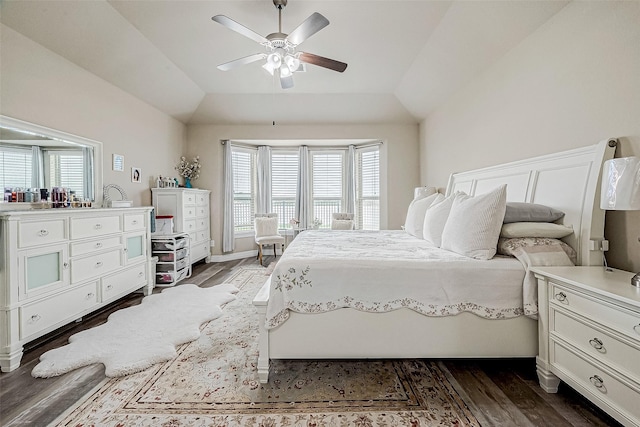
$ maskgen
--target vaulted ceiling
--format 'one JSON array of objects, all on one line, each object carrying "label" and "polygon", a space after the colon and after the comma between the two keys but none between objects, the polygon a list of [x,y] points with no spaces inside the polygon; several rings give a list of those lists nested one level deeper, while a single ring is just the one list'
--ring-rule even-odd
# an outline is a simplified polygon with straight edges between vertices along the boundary
[{"label": "vaulted ceiling", "polygon": [[263,35],[278,31],[278,13],[271,0],[152,1],[148,0],[104,1],[70,0],[66,1],[30,0],[0,2],[0,20],[7,26],[125,91],[185,123],[264,124],[276,120],[283,124],[346,123],[417,123],[473,79],[479,76],[566,5],[564,0],[503,1],[359,0],[291,0],[282,13],[283,33],[289,33],[315,11],[324,15],[331,24],[301,44],[302,50],[348,63],[347,71],[340,73],[310,65],[305,73],[294,74],[295,88],[284,90],[257,62],[229,71],[219,71],[216,65],[265,50],[255,42],[212,21],[211,16],[223,14]]}]

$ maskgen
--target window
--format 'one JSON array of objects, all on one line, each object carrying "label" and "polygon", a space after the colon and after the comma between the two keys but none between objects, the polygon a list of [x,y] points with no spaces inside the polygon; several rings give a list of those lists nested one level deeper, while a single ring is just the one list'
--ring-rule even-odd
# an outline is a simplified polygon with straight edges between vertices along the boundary
[{"label": "window", "polygon": [[295,217],[296,194],[298,175],[299,154],[296,152],[273,151],[271,157],[271,193],[272,205],[271,212],[278,213],[279,225],[280,229],[289,227],[289,220]]},{"label": "window", "polygon": [[253,230],[253,219],[255,215],[256,179],[256,151],[239,147],[232,147],[232,157],[234,200],[233,206],[234,222],[234,228],[236,232],[247,231]]},{"label": "window", "polygon": [[356,149],[356,228],[367,230],[379,230],[380,206],[380,196],[379,149],[376,145],[376,147]]},{"label": "window", "polygon": [[0,148],[0,189],[9,188],[27,188],[32,187],[31,181],[32,159],[32,152],[30,148],[25,148],[2,146]]},{"label": "window", "polygon": [[333,212],[341,212],[343,201],[344,152],[326,151],[317,151],[311,153],[312,185],[312,200],[313,220],[321,220],[320,228],[330,228]]},{"label": "window", "polygon": [[82,151],[61,150],[57,151],[47,151],[44,152],[46,157],[45,162],[47,168],[45,169],[49,187],[63,187],[71,189],[79,199],[84,199],[83,189],[84,175],[84,161]]}]

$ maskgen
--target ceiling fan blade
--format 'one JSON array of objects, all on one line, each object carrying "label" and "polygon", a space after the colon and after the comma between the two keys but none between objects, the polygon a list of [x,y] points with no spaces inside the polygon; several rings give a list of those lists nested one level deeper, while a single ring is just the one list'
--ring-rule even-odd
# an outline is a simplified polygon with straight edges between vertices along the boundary
[{"label": "ceiling fan blade", "polygon": [[224,26],[259,43],[267,43],[269,42],[266,38],[262,36],[250,29],[224,15],[217,15],[212,17],[212,20],[219,23]]},{"label": "ceiling fan blade", "polygon": [[225,63],[218,65],[217,67],[219,70],[226,71],[266,58],[268,56],[264,53],[257,53]]},{"label": "ceiling fan blade", "polygon": [[320,56],[309,53],[303,52],[299,52],[299,60],[306,63],[311,64],[333,70],[339,72],[344,72],[348,65],[348,64],[338,61]]},{"label": "ceiling fan blade", "polygon": [[329,25],[329,20],[319,13],[315,12],[290,33],[286,39],[294,45],[298,45],[328,25]]},{"label": "ceiling fan blade", "polygon": [[288,89],[293,87],[294,85],[293,77],[292,75],[286,76],[282,76],[284,75],[280,74],[280,78],[281,88],[284,89]]}]

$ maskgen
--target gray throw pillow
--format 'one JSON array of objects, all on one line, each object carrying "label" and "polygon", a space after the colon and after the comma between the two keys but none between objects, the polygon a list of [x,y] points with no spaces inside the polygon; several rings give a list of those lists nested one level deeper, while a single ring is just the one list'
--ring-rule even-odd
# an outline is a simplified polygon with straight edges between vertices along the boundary
[{"label": "gray throw pillow", "polygon": [[556,209],[543,205],[530,203],[516,202],[508,202],[506,206],[506,211],[503,223],[528,222],[553,222],[563,217],[565,213]]}]

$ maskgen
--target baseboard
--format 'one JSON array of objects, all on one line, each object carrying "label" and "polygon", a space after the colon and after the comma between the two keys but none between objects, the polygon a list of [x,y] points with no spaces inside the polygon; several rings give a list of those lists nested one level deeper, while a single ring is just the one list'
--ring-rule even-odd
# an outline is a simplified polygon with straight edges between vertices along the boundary
[{"label": "baseboard", "polygon": [[[234,252],[226,254],[216,255],[211,255],[208,262],[224,262],[253,257],[253,258],[257,258],[258,254],[258,249],[254,250],[238,252]],[[268,256],[266,255],[273,256],[273,248],[263,248],[263,255]],[[278,250],[280,257],[283,253],[279,250]]]}]

